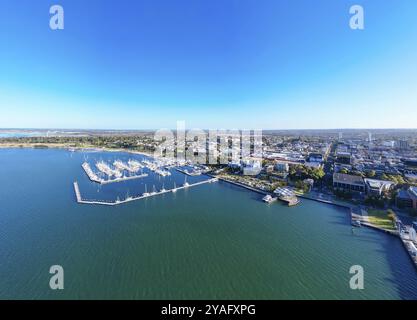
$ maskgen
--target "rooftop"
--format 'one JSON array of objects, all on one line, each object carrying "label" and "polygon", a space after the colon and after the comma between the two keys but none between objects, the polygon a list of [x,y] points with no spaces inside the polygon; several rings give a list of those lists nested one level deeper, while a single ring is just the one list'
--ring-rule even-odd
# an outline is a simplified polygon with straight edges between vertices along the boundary
[{"label": "rooftop", "polygon": [[363,178],[360,176],[351,175],[347,174],[339,173],[334,173],[333,176],[333,182],[344,183],[358,185],[362,185],[363,187],[364,183]]},{"label": "rooftop", "polygon": [[417,198],[417,187],[413,186],[412,185],[409,189],[409,193],[414,197]]},{"label": "rooftop", "polygon": [[406,192],[408,191],[404,189],[400,189],[398,192],[397,197],[403,199],[410,199],[410,196],[408,192]]},{"label": "rooftop", "polygon": [[390,185],[394,184],[393,182],[385,180],[382,180],[372,179],[367,178],[363,180],[367,183],[370,188],[380,188],[385,185]]}]

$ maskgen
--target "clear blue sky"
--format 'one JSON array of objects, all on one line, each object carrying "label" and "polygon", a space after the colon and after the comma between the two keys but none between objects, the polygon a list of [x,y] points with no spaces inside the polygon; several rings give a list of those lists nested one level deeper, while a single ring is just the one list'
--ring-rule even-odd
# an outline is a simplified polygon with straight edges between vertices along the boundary
[{"label": "clear blue sky", "polygon": [[[294,128],[417,128],[417,0],[315,0],[117,0],[54,0],[0,0],[0,127],[63,128],[92,128],[135,129],[175,127],[177,120],[185,120],[187,127],[287,129]],[[354,4],[362,4],[365,10],[365,31],[354,31],[349,28],[349,7]],[[65,12],[65,30],[52,32],[49,27],[49,7],[54,4],[63,5]]]}]

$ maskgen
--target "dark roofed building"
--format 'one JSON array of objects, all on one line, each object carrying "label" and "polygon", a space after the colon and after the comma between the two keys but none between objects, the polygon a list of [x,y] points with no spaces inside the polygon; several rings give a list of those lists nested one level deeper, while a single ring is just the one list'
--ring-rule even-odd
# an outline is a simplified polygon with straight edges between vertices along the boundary
[{"label": "dark roofed building", "polygon": [[415,210],[417,210],[417,187],[410,187],[406,190],[407,189],[401,189],[398,193],[397,197],[396,198],[396,205],[401,208],[409,208]]},{"label": "dark roofed building", "polygon": [[406,166],[415,167],[417,167],[417,159],[411,158],[407,159],[402,159],[402,160]]},{"label": "dark roofed building", "polygon": [[333,187],[338,190],[356,192],[365,192],[365,184],[363,178],[360,176],[351,175],[347,174],[339,173],[334,173],[333,176]]},{"label": "dark roofed building", "polygon": [[323,162],[323,155],[319,153],[310,153],[309,156],[309,162],[321,162],[319,163]]}]

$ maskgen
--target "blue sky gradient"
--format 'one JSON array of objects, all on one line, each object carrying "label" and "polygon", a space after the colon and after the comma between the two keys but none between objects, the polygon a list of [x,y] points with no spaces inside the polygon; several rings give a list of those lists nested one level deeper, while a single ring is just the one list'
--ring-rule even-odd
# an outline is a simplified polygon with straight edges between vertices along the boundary
[{"label": "blue sky gradient", "polygon": [[[177,120],[185,120],[187,127],[284,129],[313,128],[417,128],[417,1],[413,0],[316,0],[118,0],[53,0],[0,0],[0,127],[121,129],[174,128]],[[365,8],[365,31],[351,30],[349,26],[349,7],[358,3]],[[53,31],[49,28],[49,7],[54,4],[63,5],[65,12],[65,30]]]}]

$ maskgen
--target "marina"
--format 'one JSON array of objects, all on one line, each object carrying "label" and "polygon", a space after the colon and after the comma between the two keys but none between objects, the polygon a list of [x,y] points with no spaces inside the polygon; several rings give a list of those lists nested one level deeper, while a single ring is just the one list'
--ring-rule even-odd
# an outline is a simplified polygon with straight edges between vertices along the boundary
[{"label": "marina", "polygon": [[155,169],[154,172],[163,177],[168,176],[172,175],[171,174],[168,170],[159,169]]},{"label": "marina", "polygon": [[[94,308],[107,313],[112,301],[133,301],[135,316],[168,319],[225,318],[232,320],[285,316],[285,303],[291,315],[298,312],[297,304],[306,304],[305,312],[338,316],[337,312],[363,314],[359,308],[369,300],[371,313],[404,312],[387,301],[417,301],[417,89],[417,0],[391,1],[221,1],[194,0],[1,1],[0,28],[3,41],[1,68],[0,183],[0,300],[19,304],[25,301],[107,301],[106,306]],[[62,311],[82,312],[68,304]],[[326,306],[334,303],[342,306],[334,312]],[[115,305],[118,316],[127,309]]]},{"label": "marina", "polygon": [[[2,241],[1,255],[8,257],[9,264],[0,264],[0,271],[5,274],[13,267],[10,278],[0,280],[0,296],[4,298],[29,298],[35,296],[47,299],[56,297],[56,292],[42,289],[45,281],[32,272],[34,268],[42,270],[58,257],[68,273],[79,274],[73,285],[64,290],[61,297],[72,299],[81,297],[89,299],[100,298],[141,299],[164,298],[213,298],[217,297],[247,299],[254,297],[265,299],[332,299],[417,299],[417,278],[415,269],[399,238],[365,227],[351,233],[349,209],[342,207],[305,199],[292,209],[284,205],[266,204],[260,200],[267,194],[261,192],[249,193],[225,183],[208,183],[184,193],[185,176],[174,169],[171,177],[161,178],[150,172],[147,178],[116,184],[102,185],[90,182],[81,167],[87,152],[70,154],[63,150],[3,149],[3,176],[9,178],[11,184],[1,190],[5,196],[2,225],[10,230]],[[347,275],[352,262],[369,267],[366,280],[374,284],[359,292],[350,289],[341,273]],[[163,189],[171,189],[172,193],[125,205],[104,204],[129,197],[127,191],[133,195],[156,192]],[[132,155],[120,153],[88,153],[91,163],[101,159],[111,164],[119,158],[125,163]],[[208,291],[187,288],[179,289],[175,287],[178,280],[191,281]],[[97,286],[90,276],[92,268],[104,276]],[[24,191],[27,202],[20,201],[22,195],[20,185],[23,180],[28,181]],[[88,201],[100,199],[95,205],[81,205],[75,200]],[[118,292],[121,283],[141,283],[141,286],[129,286]],[[189,186],[203,178],[186,176]],[[302,283],[296,282],[300,274],[305,275],[306,281]],[[25,203],[33,203],[39,210],[29,209]],[[15,249],[19,242],[23,244],[20,251]],[[142,163],[142,157],[136,155],[135,160]],[[163,281],[168,286],[154,285]],[[271,288],[270,282],[281,284]],[[28,278],[34,285],[26,286]],[[42,170],[30,170],[33,165]],[[316,267],[327,272],[318,273]],[[218,265],[225,271],[219,273]],[[39,237],[39,229],[45,236]],[[48,246],[54,238],[54,246]],[[174,271],[167,273],[167,267]],[[30,174],[32,179],[24,179]]]},{"label": "marina", "polygon": [[116,169],[112,169],[108,164],[103,161],[98,161],[95,166],[98,170],[103,173],[109,177],[109,179],[113,176],[115,176],[117,178],[121,178],[122,176],[122,172]]},{"label": "marina", "polygon": [[[273,193],[246,185],[238,182],[212,176],[211,179],[190,184],[188,183],[186,177],[183,185],[177,187],[175,181],[173,189],[165,189],[164,184],[158,192],[154,186],[152,192],[147,192],[145,187],[145,192],[135,197],[127,196],[122,200],[117,197],[115,201],[91,199],[83,199],[77,182],[74,182],[74,189],[77,202],[81,204],[100,205],[113,206],[168,193],[174,193],[180,190],[195,186],[220,180],[233,184],[264,195],[262,201],[268,204],[274,203],[279,200],[288,204],[288,206],[295,206],[300,202],[294,191],[290,188],[286,187],[279,187],[275,189]],[[174,168],[178,172],[186,176],[197,176],[203,173],[198,167],[193,167],[191,171],[178,166],[174,163],[165,163],[158,161],[154,161],[144,160],[141,162],[134,160],[129,160],[127,164],[120,160],[117,160],[112,163],[116,169],[113,169],[103,162],[99,162],[96,166],[104,173],[115,176],[117,170],[121,171],[136,172],[145,167],[156,174],[163,177],[171,175],[169,169]],[[353,207],[336,203],[320,197],[312,199],[322,203],[345,207],[349,210],[352,228],[352,233],[354,233],[354,228],[366,227],[387,233],[399,237],[407,253],[416,267],[417,265],[417,252],[415,244],[407,238],[408,235],[401,234],[397,231],[393,231],[379,228],[370,223],[360,207]],[[102,184],[126,180],[138,177],[139,176],[121,177],[119,173],[116,178],[107,181],[97,176],[85,161],[82,166],[91,180]]]},{"label": "marina", "polygon": [[177,192],[177,191],[204,184],[209,183],[217,182],[219,180],[216,178],[210,178],[210,179],[190,184],[186,182],[180,187],[175,187],[172,189],[167,189],[163,188],[159,191],[154,190],[150,193],[146,192],[140,195],[135,197],[129,196],[122,200],[118,198],[114,201],[96,200],[86,200],[82,198],[80,190],[77,182],[73,183],[77,202],[81,204],[100,205],[104,205],[113,206],[126,203],[143,199],[164,194]]},{"label": "marina", "polygon": [[131,160],[129,160],[127,164],[121,161],[121,160],[117,160],[112,164],[120,171],[121,171],[125,170],[129,172],[134,173],[138,172],[143,167],[140,162]]},{"label": "marina", "polygon": [[194,170],[190,171],[187,169],[176,168],[177,171],[187,175],[190,176],[197,176],[202,174],[203,172],[201,170],[197,170],[193,169]]},{"label": "marina", "polygon": [[[122,175],[120,171],[116,174],[113,172],[117,170],[111,169],[108,165],[102,162],[97,163],[96,165],[100,171],[107,174],[109,177],[108,179],[101,178],[93,171],[88,163],[85,162],[81,165],[87,175],[91,181],[96,183],[103,184],[115,183],[130,180],[142,178],[149,176],[147,173],[143,173],[134,175]],[[139,169],[134,168],[136,167],[129,166],[129,171],[133,172],[137,172]],[[117,167],[127,167],[124,163],[117,163]],[[112,179],[109,178],[114,175],[117,177]]]}]

